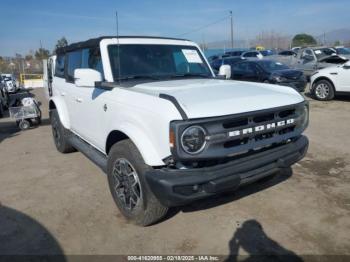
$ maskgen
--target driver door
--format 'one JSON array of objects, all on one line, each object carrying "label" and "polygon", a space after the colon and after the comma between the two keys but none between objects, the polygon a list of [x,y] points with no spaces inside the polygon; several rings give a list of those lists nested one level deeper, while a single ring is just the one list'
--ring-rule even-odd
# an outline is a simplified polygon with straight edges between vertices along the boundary
[{"label": "driver door", "polygon": [[243,71],[242,77],[241,80],[246,81],[254,82],[258,82],[259,78],[259,77],[258,73],[256,69],[252,63],[242,63]]}]

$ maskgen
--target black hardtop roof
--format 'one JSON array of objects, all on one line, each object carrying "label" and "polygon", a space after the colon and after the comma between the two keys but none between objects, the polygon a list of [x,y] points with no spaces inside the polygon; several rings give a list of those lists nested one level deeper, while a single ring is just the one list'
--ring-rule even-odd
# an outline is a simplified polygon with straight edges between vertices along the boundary
[{"label": "black hardtop roof", "polygon": [[[65,47],[57,49],[55,53],[60,54],[79,49],[86,48],[90,48],[99,46],[99,44],[103,39],[116,38],[118,37],[116,36],[103,36],[95,38],[94,38],[84,41],[73,43]],[[190,41],[186,39],[184,39],[167,37],[147,36],[120,36],[117,38],[139,38],[158,39],[178,40],[185,41]]]}]

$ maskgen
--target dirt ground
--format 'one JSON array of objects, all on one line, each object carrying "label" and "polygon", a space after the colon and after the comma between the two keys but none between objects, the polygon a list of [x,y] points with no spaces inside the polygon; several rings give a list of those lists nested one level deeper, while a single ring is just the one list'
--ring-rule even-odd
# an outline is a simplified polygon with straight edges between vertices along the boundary
[{"label": "dirt ground", "polygon": [[44,120],[42,126],[26,131],[19,131],[12,120],[5,118],[0,121],[0,254],[134,254],[211,254],[219,255],[238,254],[242,255],[263,254],[291,254],[295,257],[309,255],[350,255],[350,112],[350,98],[343,97],[329,102],[319,102],[311,99],[310,125],[306,133],[310,140],[310,147],[306,158],[292,168],[282,172],[272,180],[250,185],[236,192],[176,209],[171,210],[163,221],[155,225],[144,228],[133,225],[127,222],[118,211],[109,192],[106,176],[91,162],[80,153],[75,153],[64,155],[57,152],[52,139],[47,110],[47,104],[42,90],[35,90],[34,95],[43,103],[42,107]]}]

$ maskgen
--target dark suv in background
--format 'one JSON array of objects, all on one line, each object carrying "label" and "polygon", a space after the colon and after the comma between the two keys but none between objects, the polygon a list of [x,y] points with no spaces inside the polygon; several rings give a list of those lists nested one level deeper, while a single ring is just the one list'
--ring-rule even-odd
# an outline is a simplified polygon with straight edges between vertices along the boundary
[{"label": "dark suv in background", "polygon": [[231,79],[243,81],[261,82],[289,86],[295,89],[300,92],[304,92],[306,84],[306,79],[302,71],[298,70],[291,69],[287,66],[279,62],[263,59],[265,60],[249,60],[237,63],[231,66]]}]

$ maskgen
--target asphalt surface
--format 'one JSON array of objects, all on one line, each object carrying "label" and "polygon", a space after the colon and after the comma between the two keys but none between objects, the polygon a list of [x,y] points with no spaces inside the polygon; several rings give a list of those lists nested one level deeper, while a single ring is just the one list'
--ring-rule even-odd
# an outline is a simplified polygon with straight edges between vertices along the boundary
[{"label": "asphalt surface", "polygon": [[[19,131],[13,120],[6,118],[0,120],[0,254],[149,254],[188,254],[243,255],[266,254],[275,255],[288,254],[293,256],[297,261],[306,255],[350,255],[350,141],[349,137],[350,117],[350,98],[343,97],[329,102],[319,102],[311,99],[310,125],[306,133],[310,140],[310,147],[306,158],[299,163],[275,176],[272,180],[255,183],[234,192],[179,208],[171,210],[164,220],[152,226],[142,228],[129,223],[124,219],[114,204],[108,188],[106,176],[92,163],[80,153],[62,154],[56,151],[52,138],[48,117],[47,103],[42,90],[34,90],[34,94],[37,100],[42,101],[43,121],[42,125],[27,131]],[[233,256],[232,261],[237,259]]]}]

